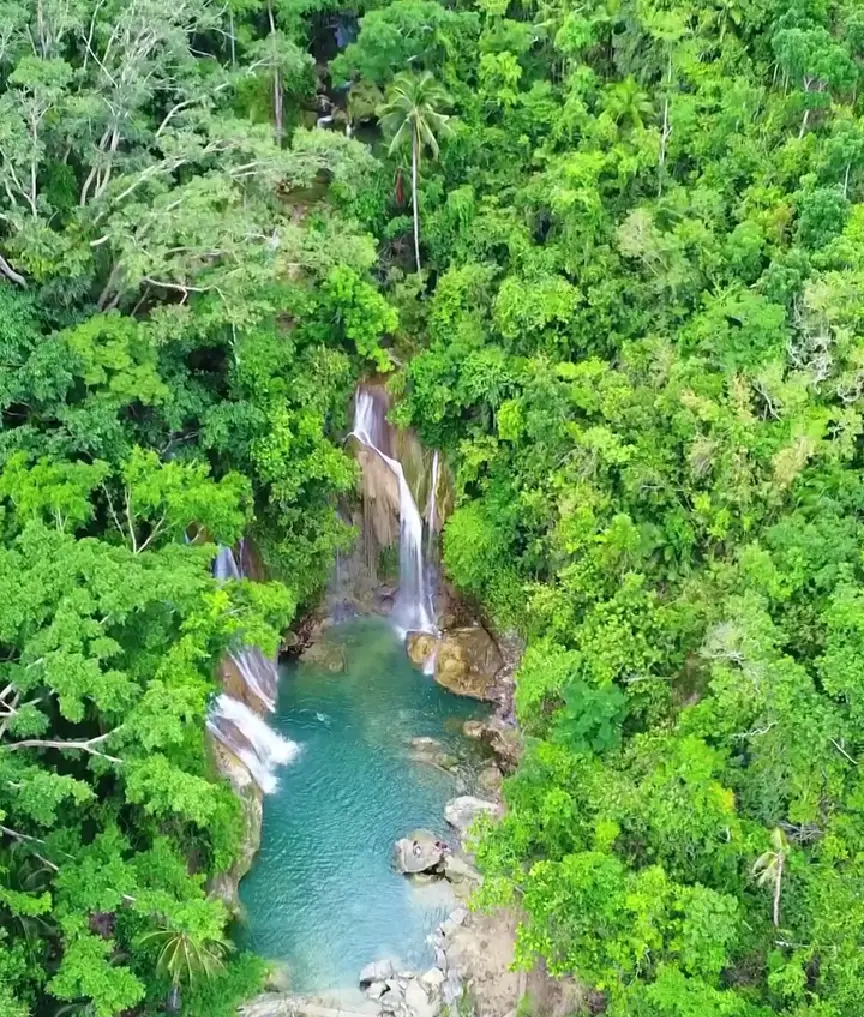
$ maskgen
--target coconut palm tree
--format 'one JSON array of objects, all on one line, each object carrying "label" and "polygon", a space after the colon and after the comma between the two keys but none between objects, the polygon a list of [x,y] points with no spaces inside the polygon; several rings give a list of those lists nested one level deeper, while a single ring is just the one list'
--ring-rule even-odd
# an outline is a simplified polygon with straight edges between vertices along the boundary
[{"label": "coconut palm tree", "polygon": [[169,1011],[180,1010],[179,1000],[181,983],[191,984],[201,977],[209,980],[222,967],[226,953],[232,948],[231,943],[220,936],[204,935],[176,928],[167,927],[150,931],[138,937],[137,945],[158,948],[156,967],[159,973],[170,978],[172,986],[168,1007]]},{"label": "coconut palm tree", "polygon": [[412,161],[412,189],[414,240],[416,270],[420,272],[418,195],[417,190],[419,162],[422,151],[428,147],[433,158],[437,158],[439,147],[438,139],[450,133],[449,117],[439,110],[450,102],[445,91],[429,71],[416,76],[404,72],[396,76],[389,90],[387,101],[379,107],[379,120],[384,131],[391,139],[389,150],[392,155],[410,141]]},{"label": "coconut palm tree", "polygon": [[785,861],[789,851],[788,841],[782,829],[775,827],[770,836],[771,849],[763,853],[755,862],[752,870],[760,886],[773,885],[773,923],[775,927],[779,927],[781,886]]}]

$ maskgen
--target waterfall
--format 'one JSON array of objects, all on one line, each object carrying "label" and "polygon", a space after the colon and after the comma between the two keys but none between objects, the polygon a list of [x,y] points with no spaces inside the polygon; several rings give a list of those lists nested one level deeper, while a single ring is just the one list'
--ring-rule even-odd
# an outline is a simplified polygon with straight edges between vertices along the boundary
[{"label": "waterfall", "polygon": [[242,574],[236,559],[232,548],[224,546],[220,546],[218,550],[213,566],[213,573],[216,578],[223,581],[230,579],[242,579]]},{"label": "waterfall", "polygon": [[263,719],[245,704],[223,693],[217,699],[215,708],[207,719],[207,728],[232,754],[242,761],[263,792],[269,794],[276,790],[277,780],[275,774],[276,767],[291,762],[299,753],[299,745],[284,738],[270,728]]},{"label": "waterfall", "polygon": [[358,388],[355,399],[353,435],[360,443],[375,452],[394,474],[398,484],[400,524],[399,545],[399,587],[394,608],[394,618],[398,626],[405,630],[436,631],[423,553],[423,523],[400,462],[383,452],[385,425],[385,408],[381,399],[376,400],[374,393]]},{"label": "waterfall", "polygon": [[[277,766],[290,762],[300,749],[295,744],[284,739],[271,729],[246,701],[266,712],[274,712],[278,687],[278,672],[275,659],[267,659],[259,648],[252,646],[238,646],[228,652],[228,666],[233,668],[242,686],[243,701],[225,693],[219,695],[207,719],[207,728],[231,753],[243,762],[263,792],[270,793],[276,789],[275,770]],[[244,579],[242,567],[231,547],[220,547],[213,565],[214,576],[221,581]]]},{"label": "waterfall", "polygon": [[236,667],[248,692],[262,703],[267,712],[274,712],[278,687],[278,672],[275,660],[266,658],[258,647],[242,646],[229,652],[229,657]]}]

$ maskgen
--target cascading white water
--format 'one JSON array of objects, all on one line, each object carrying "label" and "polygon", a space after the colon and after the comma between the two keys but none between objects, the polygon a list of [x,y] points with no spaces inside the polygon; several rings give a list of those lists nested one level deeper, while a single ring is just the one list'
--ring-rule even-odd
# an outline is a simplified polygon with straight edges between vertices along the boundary
[{"label": "cascading white water", "polygon": [[213,573],[216,578],[223,581],[231,579],[242,579],[242,574],[240,568],[237,562],[232,547],[222,546],[218,550],[216,557],[213,564]]},{"label": "cascading white water", "polygon": [[400,523],[399,558],[400,580],[393,614],[396,625],[405,630],[436,631],[423,554],[423,526],[421,517],[404,474],[402,464],[382,451],[383,407],[377,405],[374,395],[365,389],[358,389],[355,396],[353,435],[359,442],[376,453],[395,475],[398,484]]},{"label": "cascading white water", "polygon": [[248,691],[259,700],[269,713],[275,712],[278,677],[276,662],[265,657],[261,650],[256,647],[244,646],[229,652],[229,656],[236,666]]},{"label": "cascading white water", "polygon": [[[264,793],[272,793],[277,787],[275,772],[277,766],[290,762],[299,750],[295,743],[286,740],[273,731],[260,716],[244,702],[223,693],[217,699],[207,720],[207,728],[231,753],[243,762]],[[242,646],[229,651],[229,656],[252,703],[269,712],[274,712],[278,685],[278,672],[275,660],[268,659],[256,646]],[[243,579],[243,571],[231,547],[220,547],[213,565],[214,576],[221,581]]]},{"label": "cascading white water", "polygon": [[277,788],[276,768],[294,760],[301,749],[296,743],[284,738],[270,728],[265,721],[245,704],[223,693],[217,699],[215,708],[207,720],[207,728],[229,751],[243,762],[263,792],[270,795]]}]

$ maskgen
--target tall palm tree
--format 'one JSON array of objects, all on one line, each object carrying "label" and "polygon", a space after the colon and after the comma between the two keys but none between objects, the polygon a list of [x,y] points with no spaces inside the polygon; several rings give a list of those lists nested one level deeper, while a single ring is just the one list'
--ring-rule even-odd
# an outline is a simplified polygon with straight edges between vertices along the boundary
[{"label": "tall palm tree", "polygon": [[172,986],[168,1009],[174,1011],[179,1009],[180,986],[183,981],[190,985],[200,977],[210,980],[223,965],[225,956],[233,946],[220,936],[167,927],[150,931],[138,937],[137,942],[138,946],[151,946],[158,948],[157,971],[171,979]]},{"label": "tall palm tree", "polygon": [[437,158],[439,150],[438,139],[450,133],[449,117],[439,111],[440,107],[448,105],[450,100],[442,87],[429,71],[416,76],[404,72],[396,76],[388,93],[388,100],[379,107],[379,119],[385,134],[391,137],[389,149],[391,155],[410,141],[412,158],[412,192],[415,260],[418,274],[420,269],[418,194],[417,189],[420,156],[425,147],[429,149],[433,158]]},{"label": "tall palm tree", "polygon": [[763,853],[756,861],[753,866],[753,873],[760,886],[773,885],[773,923],[775,927],[779,927],[781,887],[785,862],[789,849],[788,842],[783,830],[777,827],[772,830],[770,837],[771,849]]}]

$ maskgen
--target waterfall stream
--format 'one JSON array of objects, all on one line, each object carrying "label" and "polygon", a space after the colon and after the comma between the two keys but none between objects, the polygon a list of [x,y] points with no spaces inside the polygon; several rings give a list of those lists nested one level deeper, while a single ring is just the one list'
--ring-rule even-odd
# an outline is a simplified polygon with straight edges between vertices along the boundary
[{"label": "waterfall stream", "polygon": [[352,435],[363,445],[375,453],[391,470],[398,483],[400,524],[399,543],[399,586],[394,607],[393,616],[397,626],[405,631],[436,631],[432,603],[423,551],[423,523],[401,463],[381,449],[386,426],[384,401],[368,390],[361,388],[356,393]]},{"label": "waterfall stream", "polygon": [[[234,671],[241,685],[244,702],[224,692],[218,697],[207,719],[207,729],[229,752],[242,761],[263,792],[269,794],[276,790],[275,768],[294,760],[300,747],[271,730],[259,712],[274,713],[276,705],[278,674],[276,661],[267,658],[258,647],[241,645],[229,651],[227,667]],[[242,566],[231,548],[220,547],[213,565],[214,576],[221,581],[244,579]]]}]

